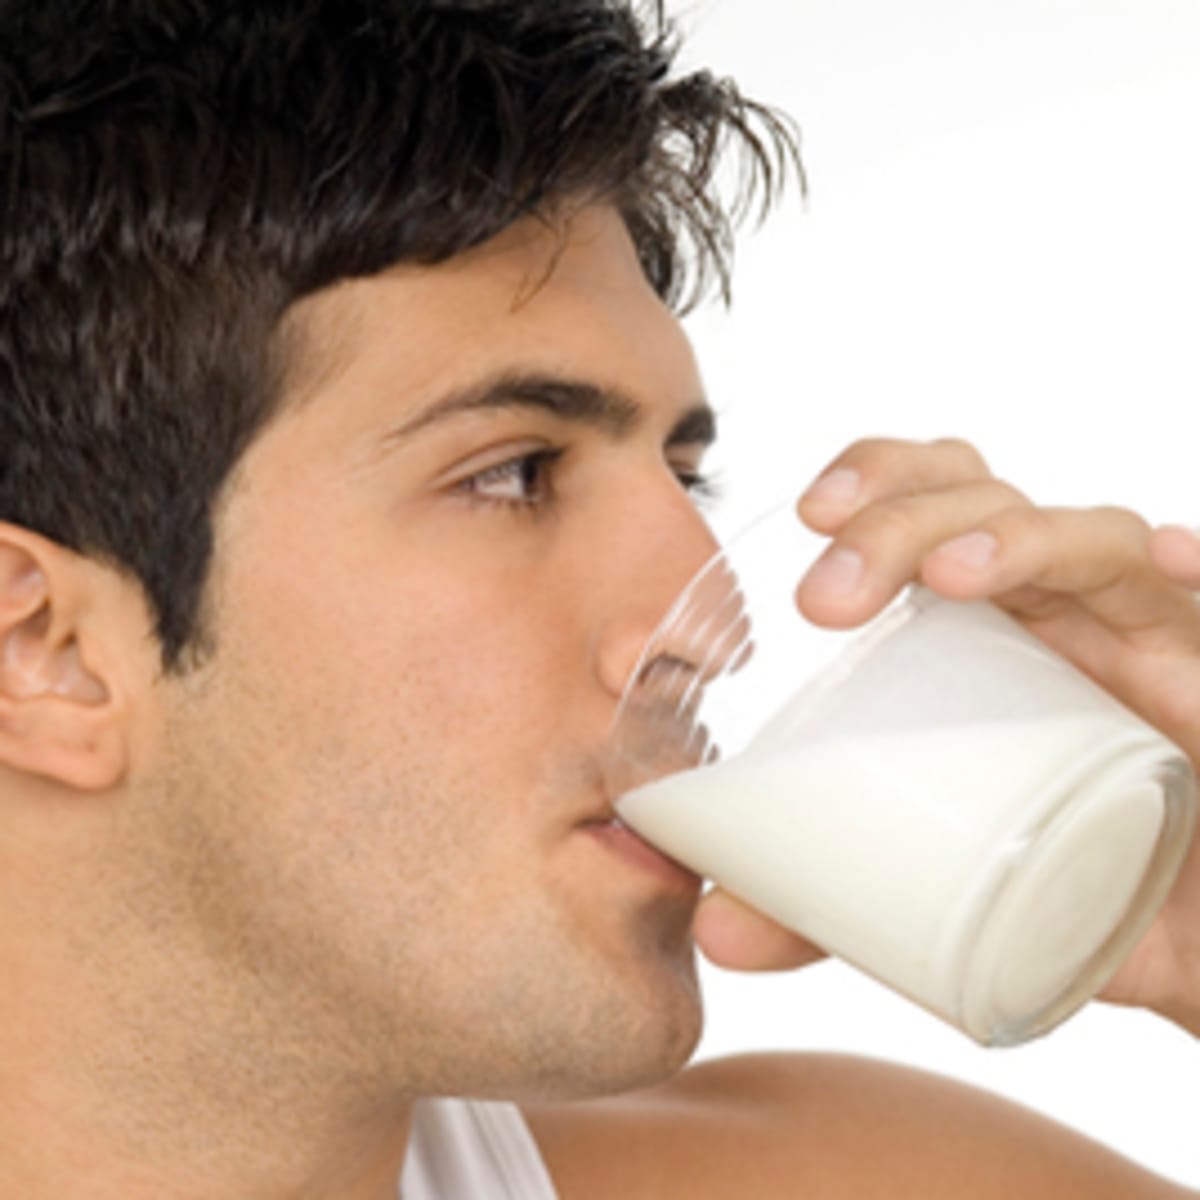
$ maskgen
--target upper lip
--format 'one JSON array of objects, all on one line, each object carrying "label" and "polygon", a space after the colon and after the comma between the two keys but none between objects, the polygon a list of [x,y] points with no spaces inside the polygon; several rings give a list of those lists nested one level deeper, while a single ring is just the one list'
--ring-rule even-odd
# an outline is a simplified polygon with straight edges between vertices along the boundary
[{"label": "upper lip", "polygon": [[578,824],[608,823],[619,818],[614,804],[615,796],[613,788],[606,783],[604,770],[597,764],[595,764],[591,781],[593,795],[597,801],[597,805],[578,819]]},{"label": "upper lip", "polygon": [[619,821],[619,817],[615,809],[610,802],[603,809],[590,815],[584,817],[580,823],[585,824],[610,823],[614,821]]}]

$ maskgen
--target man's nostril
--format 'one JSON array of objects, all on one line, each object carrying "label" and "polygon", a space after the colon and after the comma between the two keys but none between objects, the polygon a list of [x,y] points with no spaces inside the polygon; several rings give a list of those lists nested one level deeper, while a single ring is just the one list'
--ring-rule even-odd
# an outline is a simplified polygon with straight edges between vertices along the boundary
[{"label": "man's nostril", "polygon": [[657,654],[645,663],[637,675],[636,685],[644,687],[652,686],[656,689],[665,692],[676,682],[682,682],[695,674],[697,669],[691,662],[672,654]]}]

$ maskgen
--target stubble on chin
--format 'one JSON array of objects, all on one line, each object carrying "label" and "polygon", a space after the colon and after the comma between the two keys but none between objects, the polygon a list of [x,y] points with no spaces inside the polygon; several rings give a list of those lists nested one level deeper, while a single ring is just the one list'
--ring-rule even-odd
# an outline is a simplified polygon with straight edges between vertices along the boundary
[{"label": "stubble on chin", "polygon": [[524,1079],[517,1092],[496,1093],[497,1098],[544,1102],[589,1099],[623,1093],[663,1081],[681,1070],[692,1056],[702,1032],[703,1012],[691,928],[695,904],[673,896],[641,909],[622,931],[619,944],[577,946],[556,961],[514,963],[513,1002],[501,1005],[505,1012],[503,1041],[524,1046],[527,1056],[519,1073]]}]

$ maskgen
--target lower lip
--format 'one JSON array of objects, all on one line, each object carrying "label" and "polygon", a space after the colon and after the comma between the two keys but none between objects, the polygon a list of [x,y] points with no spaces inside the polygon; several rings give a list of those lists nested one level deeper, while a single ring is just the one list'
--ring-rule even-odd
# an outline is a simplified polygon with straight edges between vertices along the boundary
[{"label": "lower lip", "polygon": [[618,822],[590,822],[582,827],[588,833],[604,844],[608,849],[631,865],[653,874],[662,881],[681,888],[696,889],[702,884],[700,876],[659,852],[630,829]]}]

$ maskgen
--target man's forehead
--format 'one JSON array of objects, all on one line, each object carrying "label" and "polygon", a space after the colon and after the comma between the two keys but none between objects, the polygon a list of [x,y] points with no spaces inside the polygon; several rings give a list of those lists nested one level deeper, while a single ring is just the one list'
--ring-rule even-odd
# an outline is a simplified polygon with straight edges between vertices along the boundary
[{"label": "man's forehead", "polygon": [[[410,421],[429,425],[425,412],[540,409],[612,431],[635,425],[646,409],[670,410],[672,421],[687,410],[696,441],[706,445],[715,435],[692,350],[677,320],[647,282],[625,225],[615,210],[599,208],[577,213],[565,231],[531,220],[519,222],[491,241],[437,265],[402,264],[374,276],[342,282],[297,303],[280,326],[279,359],[283,368],[285,407],[303,410],[314,396],[329,393],[338,399],[328,418],[343,429],[360,419],[364,435],[381,423],[398,432]],[[374,458],[374,449],[365,443],[353,456]]]},{"label": "man's forehead", "polygon": [[[535,303],[550,280],[569,286],[586,283],[599,290],[606,286],[603,275],[641,271],[632,242],[620,215],[607,206],[592,206],[555,221],[524,217],[490,239],[436,264],[399,263],[375,275],[346,279],[303,297],[290,306],[276,328],[273,350],[287,405],[303,406],[305,400],[324,390],[364,352],[370,332],[387,332],[388,338],[406,346],[410,363],[430,348],[429,337],[449,336],[475,306],[510,316]],[[397,319],[382,325],[379,311],[386,296],[386,307]],[[398,322],[417,322],[416,328]]]}]

